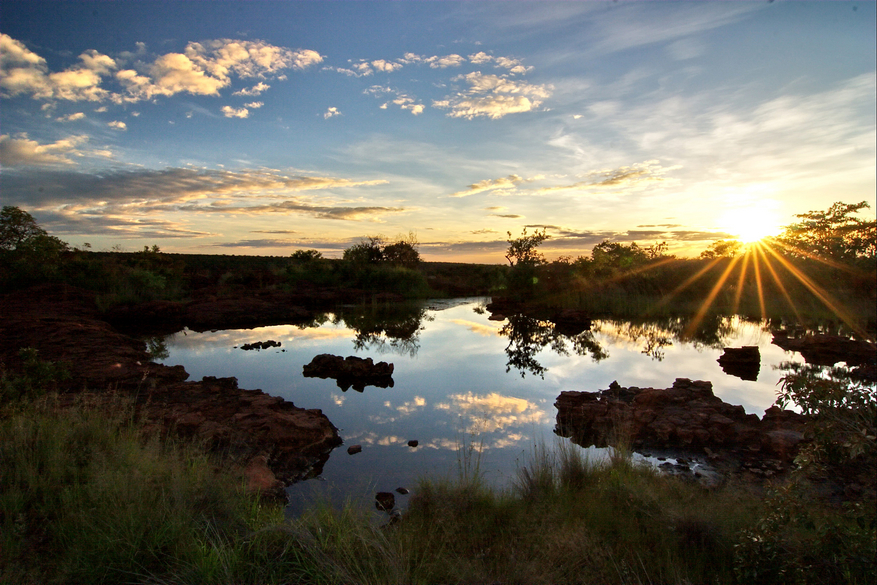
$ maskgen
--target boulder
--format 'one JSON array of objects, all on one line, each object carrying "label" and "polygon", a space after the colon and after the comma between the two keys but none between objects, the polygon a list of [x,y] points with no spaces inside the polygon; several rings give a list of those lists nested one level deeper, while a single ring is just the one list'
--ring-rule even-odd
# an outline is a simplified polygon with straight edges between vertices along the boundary
[{"label": "boulder", "polygon": [[311,362],[303,367],[303,376],[308,377],[331,378],[336,380],[338,387],[345,391],[351,387],[355,390],[361,392],[369,385],[384,388],[393,387],[394,383],[392,377],[394,368],[393,364],[385,362],[374,363],[371,358],[361,358],[354,356],[342,357],[329,354],[321,354],[314,357]]}]

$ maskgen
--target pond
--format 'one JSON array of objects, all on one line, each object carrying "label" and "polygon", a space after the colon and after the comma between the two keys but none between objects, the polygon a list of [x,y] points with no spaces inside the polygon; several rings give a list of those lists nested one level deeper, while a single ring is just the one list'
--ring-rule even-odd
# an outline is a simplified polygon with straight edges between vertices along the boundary
[{"label": "pond", "polygon": [[[319,478],[294,485],[289,491],[293,509],[318,494],[335,501],[347,498],[374,498],[374,492],[416,487],[417,477],[455,475],[462,452],[480,451],[480,467],[489,483],[507,485],[538,442],[552,443],[556,412],[554,401],[563,390],[595,391],[608,388],[613,380],[624,386],[667,388],[677,377],[712,381],[715,395],[760,416],[773,404],[782,372],[776,366],[787,361],[801,361],[799,356],[772,345],[768,324],[734,317],[715,317],[700,324],[695,333],[686,333],[684,320],[636,321],[595,320],[588,331],[559,333],[551,323],[523,317],[491,321],[485,297],[421,302],[399,306],[342,307],[304,324],[206,332],[182,331],[166,339],[166,365],[183,365],[195,381],[205,376],[236,377],[241,388],[260,389],[306,408],[320,408],[339,429],[345,444],[333,451]],[[333,379],[303,377],[303,367],[319,354],[366,357],[394,364],[392,387],[366,386],[362,392],[340,388]],[[717,360],[725,347],[759,346],[762,361],[755,380],[746,380],[724,373]],[[246,343],[276,341],[265,349],[243,349]],[[362,445],[362,452],[348,456],[349,445]]]}]

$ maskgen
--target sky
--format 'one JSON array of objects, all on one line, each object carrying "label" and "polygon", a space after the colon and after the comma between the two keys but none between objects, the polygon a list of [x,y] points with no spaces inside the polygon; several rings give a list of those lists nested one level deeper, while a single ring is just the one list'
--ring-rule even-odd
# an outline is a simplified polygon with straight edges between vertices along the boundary
[{"label": "sky", "polygon": [[315,249],[332,258],[368,236],[416,237],[423,260],[504,263],[507,238],[544,229],[551,238],[541,246],[549,258],[584,255],[604,239],[647,246],[664,240],[673,254],[693,257],[717,239],[771,235],[806,211],[827,209],[832,203],[869,201],[873,218],[875,198],[875,71],[875,2],[377,2],[209,1],[49,2],[0,0],[0,202],[27,210],[48,232],[75,246],[133,251],[157,244],[165,252],[285,256],[298,249]]}]

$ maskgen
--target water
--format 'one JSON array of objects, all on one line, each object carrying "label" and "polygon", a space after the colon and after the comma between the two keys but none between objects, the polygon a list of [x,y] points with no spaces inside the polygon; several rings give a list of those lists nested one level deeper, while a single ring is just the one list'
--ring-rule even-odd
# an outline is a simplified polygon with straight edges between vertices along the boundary
[{"label": "water", "polygon": [[[606,389],[613,380],[624,386],[666,388],[678,377],[712,381],[715,395],[760,416],[774,401],[782,373],[774,366],[800,357],[773,346],[766,325],[725,317],[702,325],[694,337],[681,335],[681,322],[643,323],[596,321],[591,329],[571,337],[558,334],[550,324],[533,320],[491,321],[483,306],[489,299],[474,298],[425,302],[401,307],[341,308],[306,325],[287,325],[200,333],[186,330],[167,338],[167,365],[183,365],[195,381],[205,376],[236,377],[241,388],[260,389],[306,408],[320,408],[339,429],[345,444],[332,452],[320,477],[291,487],[293,507],[319,493],[337,501],[346,497],[370,499],[376,491],[392,491],[399,487],[414,489],[418,476],[456,475],[461,448],[481,451],[480,466],[488,482],[505,486],[540,441],[552,443],[556,412],[553,403],[562,390],[594,391]],[[302,367],[321,353],[363,357],[394,363],[393,387],[342,391],[332,379],[303,378]],[[724,346],[737,347],[756,344],[761,350],[761,368],[756,381],[746,381],[723,372],[717,361]],[[243,344],[269,340],[280,342],[280,347],[244,352]],[[347,445],[362,444],[362,453],[348,456]],[[418,440],[418,447],[408,447],[408,440]]]}]

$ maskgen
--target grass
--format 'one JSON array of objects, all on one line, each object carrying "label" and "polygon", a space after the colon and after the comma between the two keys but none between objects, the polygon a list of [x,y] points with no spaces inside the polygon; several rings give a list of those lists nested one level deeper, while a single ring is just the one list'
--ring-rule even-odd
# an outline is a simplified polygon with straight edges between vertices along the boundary
[{"label": "grass", "polygon": [[105,395],[62,407],[58,399],[46,396],[7,403],[0,412],[0,581],[7,583],[378,583],[743,583],[864,581],[874,570],[874,514],[865,506],[842,508],[804,497],[795,485],[777,486],[768,499],[744,486],[730,484],[712,491],[633,463],[625,450],[617,450],[608,461],[589,461],[582,450],[565,440],[536,446],[511,486],[497,490],[483,481],[478,444],[461,444],[457,476],[421,479],[401,522],[389,525],[372,511],[353,505],[316,504],[296,519],[285,520],[282,507],[247,493],[235,465],[193,445],[145,431],[125,398]]}]

